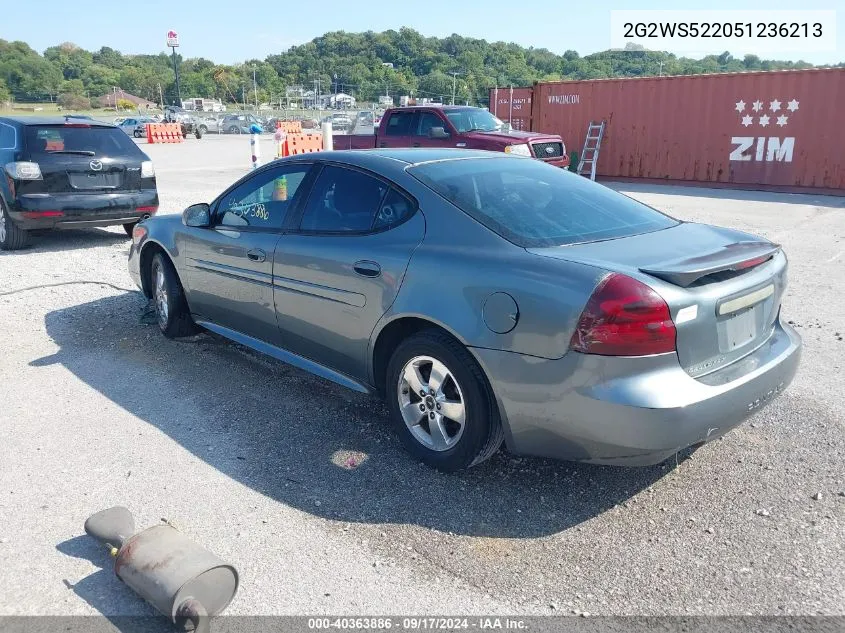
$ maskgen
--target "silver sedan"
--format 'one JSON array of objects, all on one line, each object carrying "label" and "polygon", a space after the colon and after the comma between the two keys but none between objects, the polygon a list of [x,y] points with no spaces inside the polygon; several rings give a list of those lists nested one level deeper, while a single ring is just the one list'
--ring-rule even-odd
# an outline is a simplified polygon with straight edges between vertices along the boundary
[{"label": "silver sedan", "polygon": [[210,203],[192,205],[180,216],[156,217],[136,226],[129,258],[129,274],[155,304],[159,327],[167,337],[186,336],[201,327],[350,388],[385,397],[395,431],[413,456],[447,472],[478,464],[505,444],[511,452],[607,464],[640,465],[657,463],[685,448],[718,438],[774,400],[791,382],[799,362],[802,341],[781,318],[781,301],[787,282],[787,257],[778,245],[748,233],[678,220],[572,173],[526,158],[466,150],[384,150],[309,153],[273,162],[241,179]]}]

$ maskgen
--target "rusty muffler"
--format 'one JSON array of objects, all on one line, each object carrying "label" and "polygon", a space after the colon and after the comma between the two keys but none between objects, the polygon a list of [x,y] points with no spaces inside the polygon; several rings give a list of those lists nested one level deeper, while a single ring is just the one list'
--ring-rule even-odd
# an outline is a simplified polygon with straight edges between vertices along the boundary
[{"label": "rusty muffler", "polygon": [[239,581],[236,569],[194,542],[170,525],[158,525],[136,533],[134,519],[128,508],[117,506],[94,514],[85,521],[85,532],[107,546],[115,558],[114,571],[121,580],[175,624],[188,628],[190,624],[200,633],[209,632],[209,618],[217,615],[227,607],[236,593]]}]

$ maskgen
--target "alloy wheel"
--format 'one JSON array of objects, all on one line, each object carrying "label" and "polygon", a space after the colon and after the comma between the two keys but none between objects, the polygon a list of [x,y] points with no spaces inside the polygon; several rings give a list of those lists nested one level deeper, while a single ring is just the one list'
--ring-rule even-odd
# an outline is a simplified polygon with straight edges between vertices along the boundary
[{"label": "alloy wheel", "polygon": [[0,206],[0,242],[4,242],[6,238],[6,233],[7,229],[6,224],[6,217],[5,212],[1,204]]},{"label": "alloy wheel", "polygon": [[166,282],[163,268],[160,266],[156,268],[155,289],[155,300],[158,322],[161,328],[166,328],[168,321],[169,309]]},{"label": "alloy wheel", "polygon": [[397,396],[401,414],[406,425],[415,439],[428,449],[440,452],[451,449],[459,442],[464,430],[466,418],[466,409],[463,393],[453,373],[440,361],[430,356],[416,356],[406,363],[399,377],[397,388]]}]

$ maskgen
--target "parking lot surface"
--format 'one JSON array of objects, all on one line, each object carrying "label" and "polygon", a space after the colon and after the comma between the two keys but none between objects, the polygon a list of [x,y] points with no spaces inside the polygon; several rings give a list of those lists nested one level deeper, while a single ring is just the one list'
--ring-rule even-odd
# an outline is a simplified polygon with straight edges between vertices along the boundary
[{"label": "parking lot surface", "polygon": [[[242,585],[227,614],[481,614],[845,614],[845,402],[843,395],[845,356],[845,198],[626,184],[617,188],[678,218],[724,225],[761,234],[784,245],[790,261],[790,283],[782,311],[805,339],[804,357],[796,381],[776,402],[721,440],[662,465],[641,469],[600,467],[499,455],[466,473],[443,476],[413,461],[390,432],[383,404],[205,334],[186,341],[168,341],[142,319],[145,302],[126,273],[127,239],[121,228],[65,231],[35,238],[29,250],[0,254],[0,320],[4,327],[0,373],[0,614],[145,614],[153,611],[112,575],[108,554],[83,533],[86,516],[115,504],[128,505],[142,528],[168,520],[239,569]],[[177,213],[190,203],[207,201],[250,168],[248,138],[210,136],[180,144],[143,146],[156,163],[162,213]],[[274,154],[270,137],[261,141],[264,159]]]}]

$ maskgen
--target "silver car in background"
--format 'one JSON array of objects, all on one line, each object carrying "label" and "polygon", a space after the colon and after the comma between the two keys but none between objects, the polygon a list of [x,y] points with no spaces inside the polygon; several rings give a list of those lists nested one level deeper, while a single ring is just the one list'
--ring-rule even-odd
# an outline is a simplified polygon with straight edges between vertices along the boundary
[{"label": "silver car in background", "polygon": [[189,206],[182,216],[158,216],[136,226],[129,258],[129,274],[155,304],[159,327],[167,337],[186,336],[199,326],[358,391],[377,393],[385,398],[394,430],[414,457],[449,472],[480,463],[504,444],[514,453],[622,465],[653,465],[682,450],[720,437],[776,398],[791,383],[800,359],[801,339],[781,318],[781,302],[787,283],[787,257],[776,243],[739,231],[677,220],[599,184],[532,159],[470,150],[380,150],[309,153],[273,162],[245,176],[211,203]]}]

